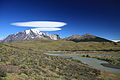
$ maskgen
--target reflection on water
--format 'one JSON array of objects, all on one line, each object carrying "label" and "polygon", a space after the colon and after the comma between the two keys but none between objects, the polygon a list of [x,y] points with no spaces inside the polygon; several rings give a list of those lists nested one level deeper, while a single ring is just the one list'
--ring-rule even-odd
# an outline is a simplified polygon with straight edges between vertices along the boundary
[{"label": "reflection on water", "polygon": [[[108,62],[101,60],[100,60],[93,58],[82,57],[79,55],[72,55],[58,54],[47,54],[46,52],[47,55],[56,56],[66,57],[78,60],[80,60],[82,63],[87,64],[90,66],[101,69],[113,72],[120,73],[120,69],[111,68],[107,67],[101,65],[101,63],[108,63]],[[101,54],[104,56],[106,55]],[[108,56],[110,56],[109,54]],[[100,55],[99,54],[99,56],[100,56]],[[113,56],[113,55],[112,54],[112,56]]]}]

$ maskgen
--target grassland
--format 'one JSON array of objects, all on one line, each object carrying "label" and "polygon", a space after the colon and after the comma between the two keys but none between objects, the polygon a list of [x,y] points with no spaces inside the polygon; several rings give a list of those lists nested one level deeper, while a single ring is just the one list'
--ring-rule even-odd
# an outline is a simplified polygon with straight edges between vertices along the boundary
[{"label": "grassland", "polygon": [[100,60],[104,60],[108,62],[113,65],[120,66],[120,57],[118,56],[94,56],[91,58],[96,58]]},{"label": "grassland", "polygon": [[0,80],[95,80],[100,75],[100,71],[96,69],[91,68],[84,64],[79,61],[73,60],[71,59],[58,57],[48,56],[44,54],[40,51],[35,51],[27,49],[18,48],[14,46],[10,47],[3,44],[0,44]]},{"label": "grassland", "polygon": [[[91,53],[95,52],[96,53],[95,51],[103,51],[108,52],[108,51],[112,52],[116,52],[120,51],[120,45],[119,43],[107,42],[80,42],[76,43],[71,41],[59,40],[54,41],[52,40],[34,40],[30,41],[18,41],[7,43],[1,43],[0,46],[0,80],[105,80],[102,78],[104,78],[100,70],[92,68],[87,65],[84,64],[79,61],[67,58],[57,57],[53,56],[49,56],[44,54],[43,53],[47,51],[69,51],[72,55],[72,53],[76,54],[77,53],[73,51],[84,51],[81,53],[89,53],[87,52],[92,51]],[[104,79],[107,80],[111,80],[109,79]],[[112,78],[110,79],[112,80]]]},{"label": "grassland", "polygon": [[91,51],[89,50],[93,51],[95,50],[99,51],[103,50],[101,51],[120,51],[120,43],[108,42],[79,42],[77,43],[72,41],[60,40],[34,40],[32,41],[17,41],[9,43],[11,47],[12,46],[13,46],[25,49],[28,48],[26,49],[37,50],[42,50],[46,51],[44,50],[49,51],[47,50],[56,51],[54,50],[59,51],[79,51],[83,50],[83,51],[87,50],[85,51]]}]

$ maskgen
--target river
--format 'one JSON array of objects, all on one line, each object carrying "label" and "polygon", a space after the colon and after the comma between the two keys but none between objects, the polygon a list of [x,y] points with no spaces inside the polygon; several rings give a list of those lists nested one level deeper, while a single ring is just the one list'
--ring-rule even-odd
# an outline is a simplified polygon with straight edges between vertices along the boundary
[{"label": "river", "polygon": [[[82,63],[87,64],[90,66],[95,68],[98,68],[98,69],[107,70],[107,71],[111,71],[111,72],[120,73],[120,69],[116,69],[116,68],[109,68],[109,67],[105,67],[105,66],[101,65],[101,63],[108,63],[109,62],[103,61],[103,60],[99,60],[94,58],[87,58],[87,57],[83,57],[81,55],[50,54],[50,53],[44,53],[51,56],[60,56],[60,57],[71,58],[76,60],[80,60]],[[106,55],[106,56],[110,56],[110,55]],[[102,56],[102,55],[101,56]],[[105,56],[105,55],[104,55]],[[113,55],[112,55],[113,56]],[[116,56],[116,55],[115,56]],[[120,55],[119,56],[120,56]]]}]

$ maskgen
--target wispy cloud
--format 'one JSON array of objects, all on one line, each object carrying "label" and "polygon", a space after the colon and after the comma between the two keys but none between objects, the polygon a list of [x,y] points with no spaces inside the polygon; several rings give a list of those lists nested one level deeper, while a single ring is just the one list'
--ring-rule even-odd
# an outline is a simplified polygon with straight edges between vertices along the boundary
[{"label": "wispy cloud", "polygon": [[32,21],[30,22],[21,22],[11,23],[11,25],[25,27],[48,27],[46,28],[50,27],[48,28],[55,27],[61,27],[67,25],[67,23],[61,22],[47,21]]}]

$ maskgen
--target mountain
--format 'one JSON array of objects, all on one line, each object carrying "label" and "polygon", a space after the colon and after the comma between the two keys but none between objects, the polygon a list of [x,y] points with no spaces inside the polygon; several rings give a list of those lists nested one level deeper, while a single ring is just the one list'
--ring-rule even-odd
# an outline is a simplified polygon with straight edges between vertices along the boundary
[{"label": "mountain", "polygon": [[55,40],[60,39],[59,35],[55,34],[51,34],[45,33],[42,32],[37,29],[29,29],[31,30],[26,30],[21,32],[15,33],[17,34],[12,34],[8,36],[3,40],[1,41],[4,42],[8,42],[20,40],[33,40],[46,39],[50,39]]},{"label": "mountain", "polygon": [[4,39],[0,39],[0,44],[3,40]]},{"label": "mountain", "polygon": [[100,37],[89,34],[86,34],[81,36],[79,35],[73,35],[69,37],[64,38],[64,40],[68,40],[76,42],[86,42],[90,41],[97,42],[111,42],[111,41]]},{"label": "mountain", "polygon": [[1,43],[3,41],[1,40],[0,40]]}]

